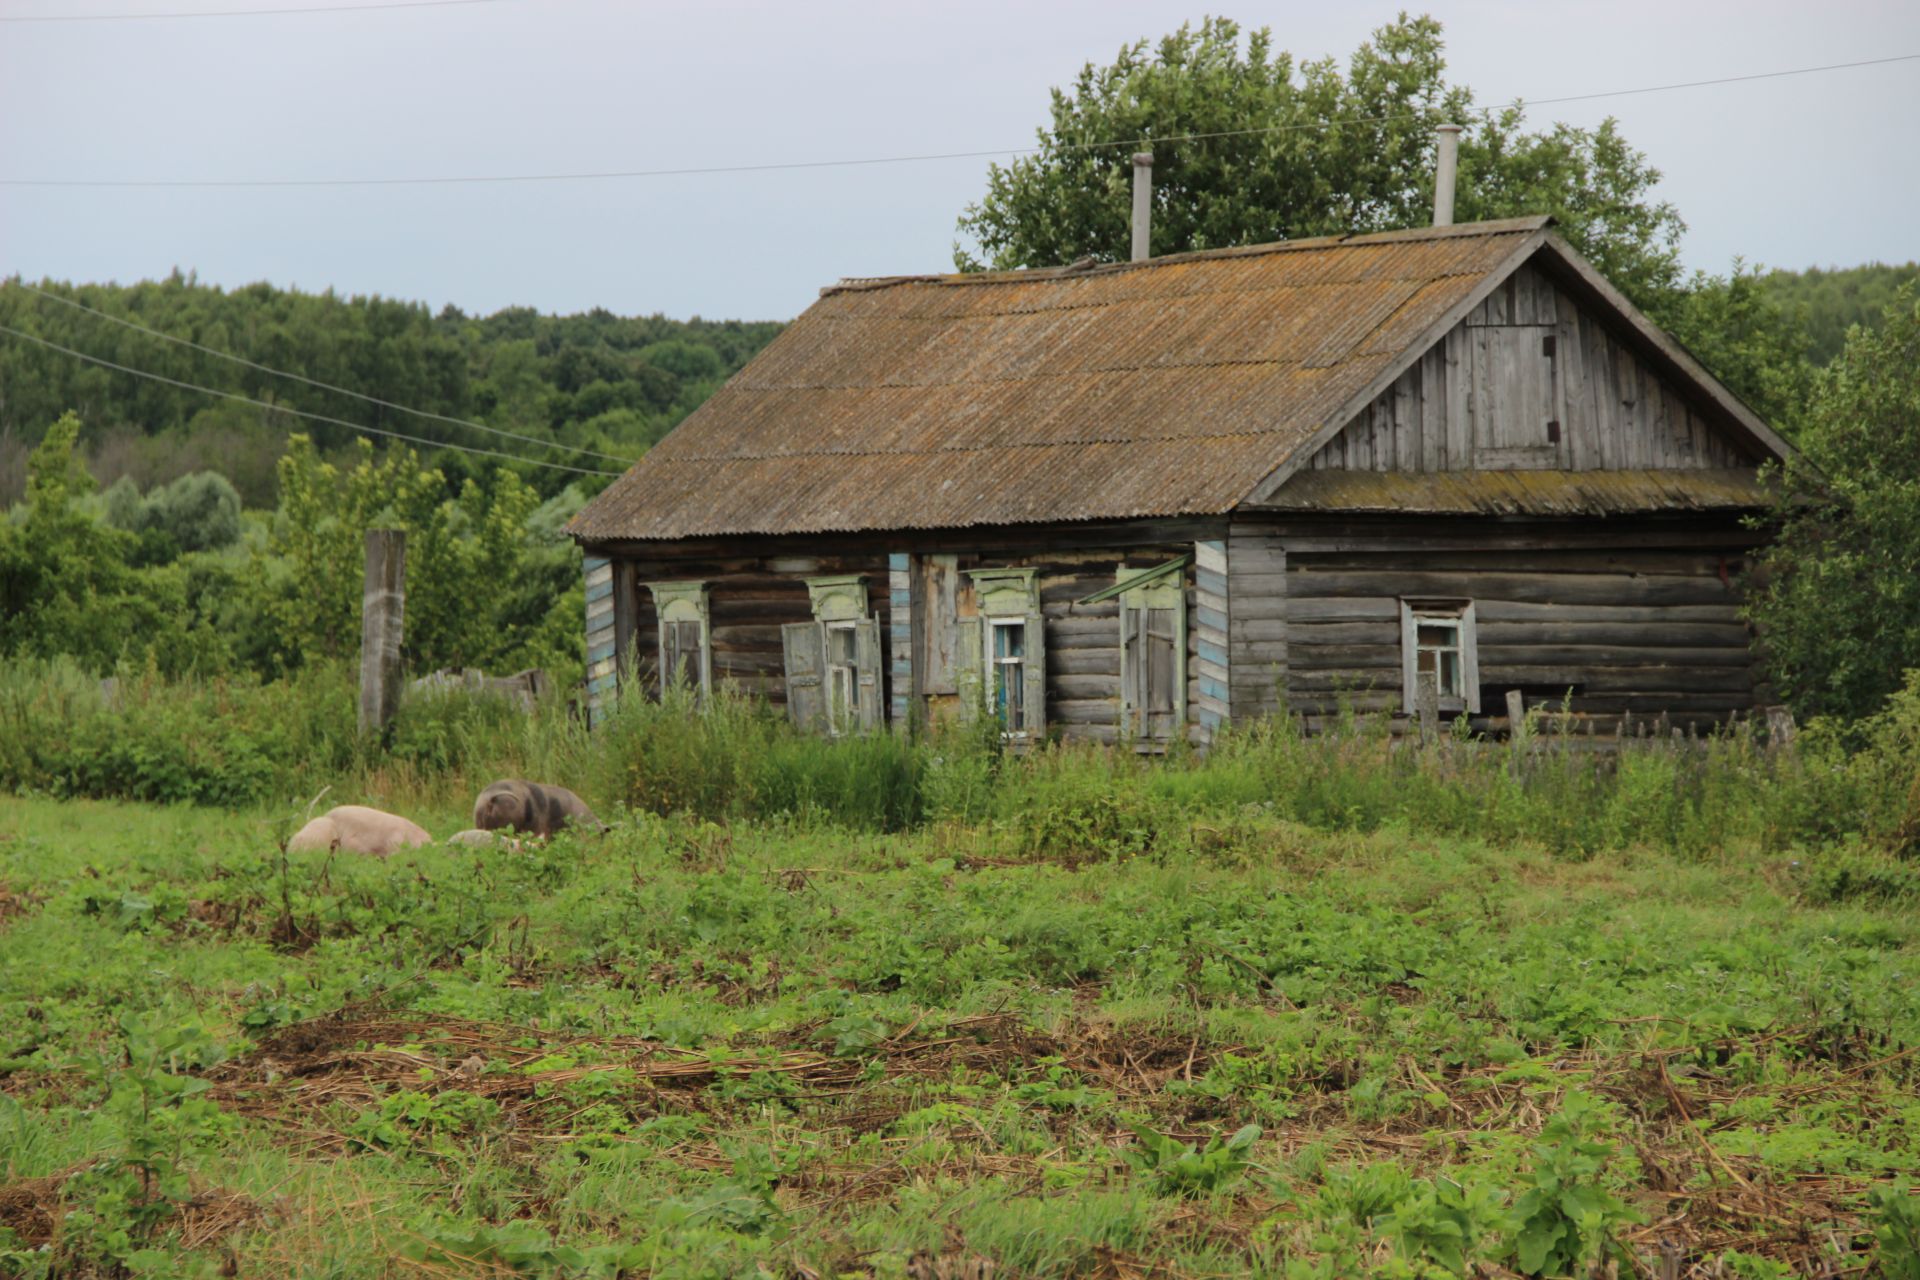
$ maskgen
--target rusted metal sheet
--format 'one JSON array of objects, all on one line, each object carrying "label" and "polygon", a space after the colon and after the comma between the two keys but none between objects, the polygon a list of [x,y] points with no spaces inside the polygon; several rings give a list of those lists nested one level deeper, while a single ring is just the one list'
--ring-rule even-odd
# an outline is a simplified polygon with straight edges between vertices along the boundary
[{"label": "rusted metal sheet", "polygon": [[1011,272],[851,282],[830,290],[730,382],[574,519],[569,532],[586,541],[988,525],[1223,513],[1240,501],[1519,249],[1545,221],[1516,221],[1219,251],[1083,270]]},{"label": "rusted metal sheet", "polygon": [[1646,470],[1576,472],[1539,470],[1419,473],[1320,470],[1300,471],[1266,505],[1272,509],[1411,514],[1458,514],[1543,516],[1752,510],[1767,506],[1769,498],[1754,469]]}]

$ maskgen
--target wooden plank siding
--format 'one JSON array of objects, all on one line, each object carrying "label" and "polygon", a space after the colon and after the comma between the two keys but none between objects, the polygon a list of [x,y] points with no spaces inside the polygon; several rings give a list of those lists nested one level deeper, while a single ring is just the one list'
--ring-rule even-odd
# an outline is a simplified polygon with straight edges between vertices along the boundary
[{"label": "wooden plank siding", "polygon": [[1223,538],[1196,541],[1189,608],[1187,697],[1190,741],[1203,748],[1229,723],[1232,713],[1229,637],[1231,614],[1227,544]]},{"label": "wooden plank siding", "polygon": [[[1400,601],[1404,598],[1473,601],[1485,728],[1500,712],[1507,689],[1522,689],[1528,705],[1559,704],[1571,688],[1570,708],[1608,733],[1627,712],[1643,720],[1666,712],[1675,725],[1709,726],[1754,706],[1760,690],[1738,583],[1754,534],[1731,523],[1676,521],[1639,528],[1535,528],[1532,547],[1473,546],[1474,519],[1407,521],[1392,543],[1368,547],[1356,538],[1288,546],[1286,565],[1288,706],[1311,723],[1347,704],[1358,710],[1403,713]],[[1432,526],[1432,540],[1419,547],[1422,525]]]},{"label": "wooden plank siding", "polygon": [[[1535,267],[1520,268],[1304,464],[1302,469],[1425,472],[1543,468],[1572,471],[1636,469],[1707,469],[1736,467],[1757,461],[1724,435],[1594,314],[1576,303]],[[1558,423],[1557,443],[1544,433],[1547,418]],[[1545,337],[1555,340],[1551,358],[1539,354]]]},{"label": "wooden plank siding", "polygon": [[616,576],[613,565],[604,557],[587,556],[582,559],[585,583],[586,693],[589,725],[596,725],[604,719],[611,707],[616,681]]},{"label": "wooden plank siding", "polygon": [[1279,711],[1289,668],[1289,654],[1286,615],[1288,600],[1287,555],[1284,539],[1266,525],[1237,521],[1230,529],[1226,547],[1229,612],[1227,634],[1232,718],[1239,721]]}]

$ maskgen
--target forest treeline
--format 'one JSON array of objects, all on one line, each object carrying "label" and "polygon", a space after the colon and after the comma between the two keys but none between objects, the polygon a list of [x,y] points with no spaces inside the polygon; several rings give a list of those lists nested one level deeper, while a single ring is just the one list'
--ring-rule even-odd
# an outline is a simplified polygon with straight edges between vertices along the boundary
[{"label": "forest treeline", "polygon": [[[0,324],[73,350],[183,382],[444,444],[496,449],[545,461],[614,472],[661,437],[772,338],[780,323],[618,316],[602,309],[560,317],[517,306],[483,316],[378,297],[352,297],[255,284],[226,290],[177,272],[163,280],[130,285],[0,281]],[[0,507],[25,493],[25,457],[64,412],[74,411],[83,424],[80,448],[102,486],[127,476],[143,491],[205,469],[226,475],[249,508],[273,507],[275,466],[293,432],[307,434],[324,457],[341,456],[355,434],[350,429],[139,378],[10,336],[0,339]],[[217,351],[430,414],[475,421],[543,443],[511,439],[365,402],[161,339],[109,316]],[[455,492],[495,461],[450,449],[424,449]],[[523,476],[546,498],[575,481],[592,491],[607,478],[527,467]],[[59,302],[33,290],[72,300],[105,316]]]},{"label": "forest treeline", "polygon": [[1770,296],[1806,329],[1809,359],[1824,366],[1843,350],[1848,330],[1855,325],[1875,325],[1903,285],[1920,278],[1920,261],[1896,265],[1874,263],[1848,268],[1810,268],[1802,271],[1774,270],[1760,277]]}]

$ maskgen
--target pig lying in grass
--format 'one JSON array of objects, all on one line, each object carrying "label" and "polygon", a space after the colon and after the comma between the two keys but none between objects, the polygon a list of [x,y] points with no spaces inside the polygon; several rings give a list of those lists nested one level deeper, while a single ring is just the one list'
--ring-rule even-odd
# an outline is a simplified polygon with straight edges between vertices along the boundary
[{"label": "pig lying in grass", "polygon": [[595,831],[606,829],[577,794],[564,787],[512,779],[495,782],[481,792],[475,803],[473,821],[476,828],[489,831],[506,828],[529,835],[544,837],[554,835],[567,826]]},{"label": "pig lying in grass", "polygon": [[307,823],[288,842],[287,851],[334,850],[385,857],[401,849],[431,843],[431,836],[423,828],[402,817],[365,806],[345,805],[336,807]]}]

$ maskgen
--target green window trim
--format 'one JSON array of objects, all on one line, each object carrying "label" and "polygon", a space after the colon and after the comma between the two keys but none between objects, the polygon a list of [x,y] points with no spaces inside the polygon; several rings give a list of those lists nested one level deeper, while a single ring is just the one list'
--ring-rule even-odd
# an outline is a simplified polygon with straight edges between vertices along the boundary
[{"label": "green window trim", "polygon": [[1120,577],[1115,584],[1076,601],[1077,606],[1100,603],[1167,577],[1182,569],[1193,561],[1193,557],[1189,554],[1146,570]]},{"label": "green window trim", "polygon": [[869,616],[868,599],[864,577],[860,575],[838,575],[810,578],[805,580],[809,592],[812,611],[816,620],[823,623],[861,620]]},{"label": "green window trim", "polygon": [[999,568],[967,570],[974,585],[977,612],[983,617],[1007,617],[1036,615],[1040,613],[1036,568]]}]

